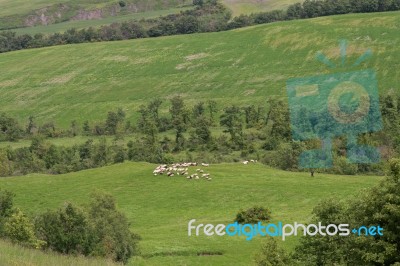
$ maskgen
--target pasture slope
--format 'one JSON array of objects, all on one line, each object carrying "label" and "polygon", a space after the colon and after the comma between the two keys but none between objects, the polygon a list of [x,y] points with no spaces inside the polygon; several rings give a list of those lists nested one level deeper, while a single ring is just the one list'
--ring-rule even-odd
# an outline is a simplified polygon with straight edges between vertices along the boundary
[{"label": "pasture slope", "polygon": [[[31,114],[37,117],[38,122],[53,120],[58,126],[67,127],[73,119],[79,122],[103,120],[108,111],[121,107],[126,111],[128,119],[136,115],[139,106],[155,97],[165,100],[180,93],[189,104],[210,99],[216,100],[220,107],[234,103],[239,104],[265,104],[268,97],[286,97],[286,80],[291,78],[370,68],[374,68],[377,72],[380,92],[398,88],[400,73],[400,12],[371,14],[356,14],[276,23],[245,28],[224,32],[164,37],[159,38],[59,46],[0,54],[0,102],[1,110],[20,119],[24,123]],[[332,70],[315,60],[315,53],[322,51],[335,62],[340,62],[338,44],[341,39],[349,40],[348,59],[348,66]],[[349,66],[369,48],[374,51],[374,57],[357,67]],[[168,112],[168,103],[164,102],[162,112]]]},{"label": "pasture slope", "polygon": [[[231,223],[239,209],[259,205],[270,208],[273,216],[272,222],[309,222],[312,209],[320,200],[332,196],[346,198],[362,189],[377,184],[381,177],[367,176],[339,176],[319,174],[313,179],[306,173],[293,173],[272,169],[260,164],[228,164],[212,165],[205,170],[211,173],[213,180],[188,180],[184,177],[153,176],[152,171],[156,165],[145,163],[126,163],[118,165],[56,176],[36,174],[20,177],[4,178],[0,180],[0,187],[17,193],[15,204],[28,214],[55,208],[67,201],[78,203],[84,203],[95,189],[104,190],[114,195],[121,210],[126,213],[132,225],[133,230],[142,236],[140,244],[142,255],[129,261],[131,265],[248,265],[252,263],[253,256],[258,250],[262,241],[261,236],[247,242],[243,237],[187,237],[187,222],[192,219],[197,219],[197,223]],[[286,242],[278,241],[290,251],[296,243],[297,239],[289,238]],[[7,258],[11,255],[2,251],[2,257]]]},{"label": "pasture slope", "polygon": [[122,1],[108,0],[32,0],[28,1],[22,0],[0,0],[0,29],[9,29],[43,25],[55,24],[66,21],[87,20],[94,21],[98,19],[106,18],[111,16],[116,17],[123,15],[142,12],[148,12],[168,9],[191,5],[193,1],[189,0],[124,0]]},{"label": "pasture slope", "polygon": [[232,10],[234,16],[238,16],[242,14],[248,14],[266,11],[285,9],[290,5],[295,3],[304,2],[301,0],[221,0],[228,8]]},{"label": "pasture slope", "polygon": [[62,266],[69,266],[73,265],[86,266],[122,266],[123,264],[115,263],[111,261],[107,261],[103,259],[87,258],[82,257],[66,256],[51,252],[43,252],[36,250],[25,248],[18,246],[12,244],[1,240],[0,243],[0,248],[1,252],[0,259],[0,265],[5,266],[55,266],[53,265]]}]

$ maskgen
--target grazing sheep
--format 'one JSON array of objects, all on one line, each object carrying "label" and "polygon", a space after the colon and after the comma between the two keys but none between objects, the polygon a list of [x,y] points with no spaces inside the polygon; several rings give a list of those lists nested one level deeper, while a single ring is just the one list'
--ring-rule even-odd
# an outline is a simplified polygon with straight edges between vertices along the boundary
[{"label": "grazing sheep", "polygon": [[208,167],[210,165],[208,164],[202,163],[201,165],[205,167]]},{"label": "grazing sheep", "polygon": [[250,161],[243,161],[243,164],[247,165],[249,162]]}]

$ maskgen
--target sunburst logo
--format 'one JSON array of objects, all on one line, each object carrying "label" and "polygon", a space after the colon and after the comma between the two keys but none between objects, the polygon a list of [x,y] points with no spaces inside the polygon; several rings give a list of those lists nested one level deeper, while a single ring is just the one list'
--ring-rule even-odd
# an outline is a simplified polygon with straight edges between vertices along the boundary
[{"label": "sunburst logo", "polygon": [[[305,151],[300,156],[298,165],[302,168],[328,168],[333,166],[332,149],[332,140],[337,137],[347,137],[347,158],[350,163],[377,163],[380,159],[380,155],[376,148],[358,144],[358,136],[363,133],[376,132],[382,130],[382,120],[379,105],[379,98],[376,73],[373,69],[367,69],[357,71],[337,73],[326,75],[291,79],[287,81],[287,90],[293,139],[299,141],[318,139],[322,142],[319,149]],[[331,69],[346,68],[347,59],[347,41],[343,40],[340,44],[340,63],[335,63],[322,53],[318,52],[316,58]],[[368,49],[350,66],[358,67],[368,59],[372,57],[372,50]]]}]

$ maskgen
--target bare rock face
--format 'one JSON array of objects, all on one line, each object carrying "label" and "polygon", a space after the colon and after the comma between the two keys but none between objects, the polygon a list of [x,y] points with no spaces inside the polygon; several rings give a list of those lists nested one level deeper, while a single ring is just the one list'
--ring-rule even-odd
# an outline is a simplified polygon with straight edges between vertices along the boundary
[{"label": "bare rock face", "polygon": [[69,11],[70,7],[64,4],[60,4],[58,5],[42,8],[38,10],[37,10],[32,14],[27,16],[24,22],[25,27],[26,26],[30,26],[45,25],[53,24],[62,19],[63,14]]},{"label": "bare rock face", "polygon": [[71,20],[88,20],[99,19],[103,17],[103,10],[99,9],[94,9],[96,10],[85,11],[87,10],[79,10],[77,15],[71,18]]},{"label": "bare rock face", "polygon": [[[136,13],[154,9],[155,7],[155,3],[150,3],[146,0],[142,0],[134,3],[129,3],[123,8],[117,3],[109,5],[103,8],[89,9],[81,9],[77,6],[73,6],[66,4],[58,4],[39,9],[26,16],[23,22],[24,26],[31,27],[29,26],[47,25],[57,23],[64,21],[77,20],[87,20],[100,19],[109,16],[116,16],[122,11],[126,11],[130,13]],[[169,0],[164,0],[162,7],[166,8],[171,6]]]}]

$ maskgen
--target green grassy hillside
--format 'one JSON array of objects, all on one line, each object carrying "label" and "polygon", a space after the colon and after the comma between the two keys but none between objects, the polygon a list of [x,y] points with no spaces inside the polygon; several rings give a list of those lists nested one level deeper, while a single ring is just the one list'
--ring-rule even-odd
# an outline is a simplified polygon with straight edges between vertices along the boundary
[{"label": "green grassy hillside", "polygon": [[156,18],[160,16],[165,16],[171,14],[175,14],[193,7],[181,7],[179,8],[174,8],[158,10],[127,14],[126,15],[110,16],[105,18],[92,20],[80,20],[68,21],[49,25],[43,26],[28,27],[13,29],[17,34],[27,34],[34,35],[39,33],[48,34],[55,33],[64,32],[69,29],[73,28],[78,29],[93,27],[97,28],[101,26],[116,23],[133,20]]},{"label": "green grassy hillside", "polygon": [[36,0],[28,1],[18,0],[14,1],[6,0],[0,0],[0,29],[18,28],[41,25],[46,25],[58,23],[66,21],[97,19],[105,18],[111,16],[125,15],[131,13],[146,12],[179,7],[193,3],[189,0],[167,0],[163,1],[157,0],[127,0],[121,1],[105,0],[91,0],[87,1],[77,0],[57,0],[53,1],[45,0]]},{"label": "green grassy hillside", "polygon": [[[400,12],[373,14],[355,14],[306,20],[274,23],[225,32],[165,37],[161,38],[62,46],[0,54],[0,102],[1,110],[24,120],[30,115],[36,115],[39,121],[52,119],[62,126],[67,126],[74,119],[79,121],[103,119],[109,110],[123,107],[129,116],[133,115],[140,104],[154,97],[168,98],[179,93],[188,101],[196,101],[214,99],[222,105],[233,103],[246,103],[263,104],[270,95],[284,97],[286,80],[290,78],[369,68],[374,68],[378,74],[380,91],[398,88],[400,73],[400,30]],[[374,56],[357,68],[348,67],[332,70],[315,60],[316,51],[322,51],[335,62],[340,62],[338,44],[341,39],[349,39],[348,59],[349,65],[370,47],[374,52]]]},{"label": "green grassy hillside", "polygon": [[302,0],[222,0],[222,2],[232,10],[234,16],[237,16],[241,14],[248,14],[266,11],[281,9],[285,9],[291,4],[295,3],[302,2]]},{"label": "green grassy hillside", "polygon": [[103,259],[89,259],[81,257],[65,256],[50,252],[42,252],[38,250],[29,249],[14,245],[4,241],[0,241],[0,248],[1,252],[0,261],[0,265],[17,266],[52,266],[56,265],[61,266],[69,266],[73,265],[80,266],[122,266],[122,264],[117,264],[110,261],[106,261]]},{"label": "green grassy hillside", "polygon": [[[42,175],[37,174],[20,177],[4,178],[0,180],[0,188],[16,192],[15,204],[28,214],[58,207],[65,201],[83,203],[87,201],[90,193],[95,189],[105,190],[114,195],[121,210],[126,213],[132,225],[132,229],[142,236],[141,246],[142,256],[130,260],[132,265],[248,265],[259,248],[262,238],[258,237],[249,242],[241,237],[187,237],[187,224],[192,218],[204,223],[231,223],[240,208],[247,208],[258,204],[272,209],[273,222],[309,222],[312,208],[322,199],[330,196],[349,197],[361,189],[377,184],[381,177],[365,176],[338,176],[318,174],[315,178],[311,178],[308,173],[292,173],[271,169],[259,164],[244,165],[240,163],[215,165],[211,166],[205,170],[211,173],[213,180],[209,182],[204,180],[188,181],[183,177],[152,176],[152,171],[155,166],[147,163],[127,163],[103,168],[56,176]],[[296,242],[293,237],[284,242],[278,241],[290,250]],[[223,254],[210,256],[198,256],[198,253]]]}]

